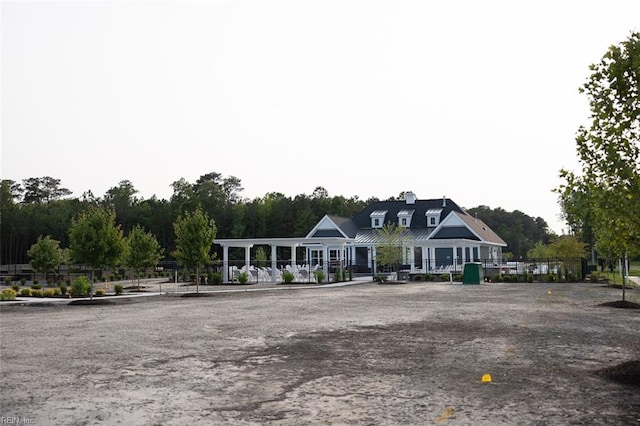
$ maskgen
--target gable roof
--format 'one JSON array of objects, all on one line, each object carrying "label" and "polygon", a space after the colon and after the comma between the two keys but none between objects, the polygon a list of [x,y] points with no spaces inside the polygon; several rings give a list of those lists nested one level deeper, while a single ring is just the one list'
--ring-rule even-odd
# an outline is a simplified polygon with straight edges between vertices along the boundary
[{"label": "gable roof", "polygon": [[331,215],[325,215],[308,234],[306,238],[321,238],[332,237],[351,238],[355,238],[358,230],[357,228],[351,219],[339,216]]},{"label": "gable roof", "polygon": [[466,213],[460,216],[460,219],[477,235],[483,240],[487,242],[496,244],[498,245],[507,246],[507,243],[490,228],[481,220],[473,217]]}]

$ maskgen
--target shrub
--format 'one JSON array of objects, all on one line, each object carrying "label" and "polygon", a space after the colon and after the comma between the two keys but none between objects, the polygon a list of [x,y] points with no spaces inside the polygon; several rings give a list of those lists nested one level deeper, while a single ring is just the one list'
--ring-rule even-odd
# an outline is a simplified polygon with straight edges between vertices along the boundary
[{"label": "shrub", "polygon": [[23,288],[21,291],[21,295],[24,296],[31,296],[31,294],[32,290],[29,288]]},{"label": "shrub", "polygon": [[67,291],[67,286],[63,284],[59,285],[59,288],[61,295],[66,295]]},{"label": "shrub", "polygon": [[[59,288],[55,288],[53,289],[52,289],[54,297],[55,296],[61,296],[62,294],[61,289]],[[66,289],[65,290],[66,292]]]},{"label": "shrub", "polygon": [[18,293],[12,289],[4,289],[0,295],[0,300],[2,301],[6,301],[15,300],[16,298],[16,294]]},{"label": "shrub", "polygon": [[511,275],[511,282],[512,282],[516,283],[520,281],[519,276],[515,274]]},{"label": "shrub", "polygon": [[432,274],[425,274],[424,277],[425,281],[433,281],[435,280],[435,276]]},{"label": "shrub", "polygon": [[71,290],[73,296],[83,296],[88,294],[90,290],[90,284],[89,279],[85,276],[80,276],[74,280]]},{"label": "shrub", "polygon": [[240,284],[246,284],[248,280],[249,277],[247,272],[243,272],[239,274],[238,279],[238,280]]},{"label": "shrub", "polygon": [[500,274],[499,274],[494,277],[493,281],[497,283],[498,282],[503,282],[503,276]]},{"label": "shrub", "polygon": [[503,275],[505,276],[501,276],[501,280],[500,281],[507,283],[511,282],[511,275],[507,274]]},{"label": "shrub", "polygon": [[324,280],[324,272],[320,270],[314,273],[316,280],[318,283],[322,283]]},{"label": "shrub", "polygon": [[42,291],[42,296],[45,297],[51,297],[55,296],[55,290],[58,290],[59,292],[59,289],[47,289]]},{"label": "shrub", "polygon": [[453,280],[457,282],[463,281],[463,276],[460,274],[456,274],[453,276]]},{"label": "shrub", "polygon": [[35,280],[34,278],[32,287],[33,289],[33,285],[38,285],[39,283],[39,282],[36,278]]},{"label": "shrub", "polygon": [[4,279],[5,285],[10,285],[11,283],[11,278],[9,277],[5,277]]},{"label": "shrub", "polygon": [[556,282],[556,276],[552,274],[550,274],[546,276],[546,280],[549,282]]},{"label": "shrub", "polygon": [[527,275],[526,278],[527,283],[533,283],[534,279],[533,275]]},{"label": "shrub", "polygon": [[[285,283],[290,283],[292,282],[294,278],[294,274],[292,272],[288,271],[284,271],[282,276]],[[336,278],[336,282],[338,280],[337,276]],[[336,276],[338,275],[337,273]]]},{"label": "shrub", "polygon": [[31,286],[32,289],[38,290],[42,289],[42,286],[36,282],[38,281],[36,280],[34,280],[34,282]]},{"label": "shrub", "polygon": [[95,291],[95,296],[104,296],[104,291],[103,289],[99,289]]},{"label": "shrub", "polygon": [[20,281],[20,282],[23,287],[26,283],[26,279],[25,278],[21,278]]},{"label": "shrub", "polygon": [[20,288],[20,286],[18,285],[12,285],[11,288],[17,293],[19,292]]},{"label": "shrub", "polygon": [[416,274],[413,278],[413,280],[419,282],[424,280],[424,275],[420,274]]},{"label": "shrub", "polygon": [[31,296],[34,297],[43,297],[43,291],[40,289],[32,289],[31,292]]},{"label": "shrub", "polygon": [[386,282],[387,280],[387,275],[378,274],[374,276],[374,281],[379,283]]},{"label": "shrub", "polygon": [[448,274],[444,274],[444,273],[440,275],[440,280],[443,281],[449,281],[450,277],[450,275]]},{"label": "shrub", "polygon": [[336,282],[340,282],[343,280],[342,277],[342,272],[340,268],[337,268],[334,277],[334,281]]},{"label": "shrub", "polygon": [[115,284],[117,285],[114,285],[114,291],[116,295],[119,295],[123,293],[123,286],[119,284]]},{"label": "shrub", "polygon": [[215,285],[219,285],[223,283],[223,277],[222,273],[214,272],[215,273],[211,273],[210,282],[211,284]]}]

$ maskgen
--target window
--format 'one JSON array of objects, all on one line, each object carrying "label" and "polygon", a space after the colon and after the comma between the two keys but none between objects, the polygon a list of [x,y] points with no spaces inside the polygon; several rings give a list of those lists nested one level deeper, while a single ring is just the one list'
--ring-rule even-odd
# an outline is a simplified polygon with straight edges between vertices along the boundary
[{"label": "window", "polygon": [[407,226],[407,218],[403,218],[405,217],[401,218],[401,225],[405,227]]},{"label": "window", "polygon": [[385,210],[375,210],[377,211],[373,211],[370,215],[372,228],[379,228],[383,225],[387,211]]},{"label": "window", "polygon": [[442,209],[440,208],[434,208],[426,211],[427,225],[429,227],[434,227],[439,225],[440,215],[441,217]]}]

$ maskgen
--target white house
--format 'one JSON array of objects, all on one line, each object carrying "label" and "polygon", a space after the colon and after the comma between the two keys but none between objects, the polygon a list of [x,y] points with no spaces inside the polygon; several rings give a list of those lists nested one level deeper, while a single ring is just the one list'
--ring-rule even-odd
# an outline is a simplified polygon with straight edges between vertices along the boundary
[{"label": "white house", "polygon": [[[388,223],[394,223],[402,228],[403,263],[410,272],[435,272],[461,269],[461,265],[468,261],[501,262],[502,248],[507,245],[498,235],[479,219],[472,217],[450,199],[445,198],[437,199],[419,200],[410,191],[404,201],[381,201],[370,204],[352,218],[325,215],[304,238],[219,239],[214,241],[223,247],[223,278],[226,283],[230,279],[228,247],[242,247],[246,250],[243,269],[251,270],[251,248],[260,245],[271,246],[271,264],[267,269],[271,281],[279,281],[278,264],[276,258],[277,247],[290,247],[291,254],[287,268],[297,273],[303,269],[308,274],[313,270],[321,268],[327,278],[331,270],[337,266],[350,267],[356,272],[372,272],[375,265],[376,249],[383,241],[378,230]],[[303,250],[303,256],[297,255]]]}]

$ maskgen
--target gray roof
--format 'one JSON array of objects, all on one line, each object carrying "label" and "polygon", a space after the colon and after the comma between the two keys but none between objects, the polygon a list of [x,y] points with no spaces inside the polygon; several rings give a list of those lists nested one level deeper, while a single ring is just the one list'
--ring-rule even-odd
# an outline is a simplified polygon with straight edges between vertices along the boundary
[{"label": "gray roof", "polygon": [[355,238],[357,233],[358,229],[356,225],[352,219],[339,216],[327,215],[327,217],[333,221],[348,238]]},{"label": "gray roof", "polygon": [[[433,199],[431,200],[416,200],[415,204],[411,204],[412,209],[407,209],[406,201],[387,201],[375,202],[367,206],[352,219],[339,216],[327,215],[346,236],[355,239],[356,244],[368,245],[381,243],[383,239],[379,234],[377,229],[371,229],[371,217],[386,214],[384,224],[391,223],[397,223],[398,216],[409,215],[413,214],[414,218],[411,222],[410,227],[403,230],[402,237],[413,241],[421,241],[429,239],[440,239],[461,238],[475,240],[481,239],[486,242],[506,246],[505,242],[481,220],[472,217],[451,200],[447,199],[444,207],[442,199]],[[439,221],[444,220],[451,212],[455,212],[468,227],[441,227],[436,236],[432,234],[437,228],[427,226],[425,215],[440,214]],[[336,237],[340,236],[336,230],[318,230],[313,237]]]},{"label": "gray roof", "polygon": [[413,220],[411,222],[410,229],[414,229],[427,228],[425,216],[427,211],[432,212],[439,210],[440,216],[440,221],[446,217],[451,211],[455,211],[464,214],[463,210],[455,203],[449,199],[445,199],[445,206],[443,206],[443,199],[416,200],[414,204],[408,204],[404,201],[379,201],[371,203],[367,206],[352,219],[359,229],[371,229],[371,214],[377,215],[381,211],[387,211],[384,223],[392,222],[396,224],[399,212],[407,210],[414,210]]}]

